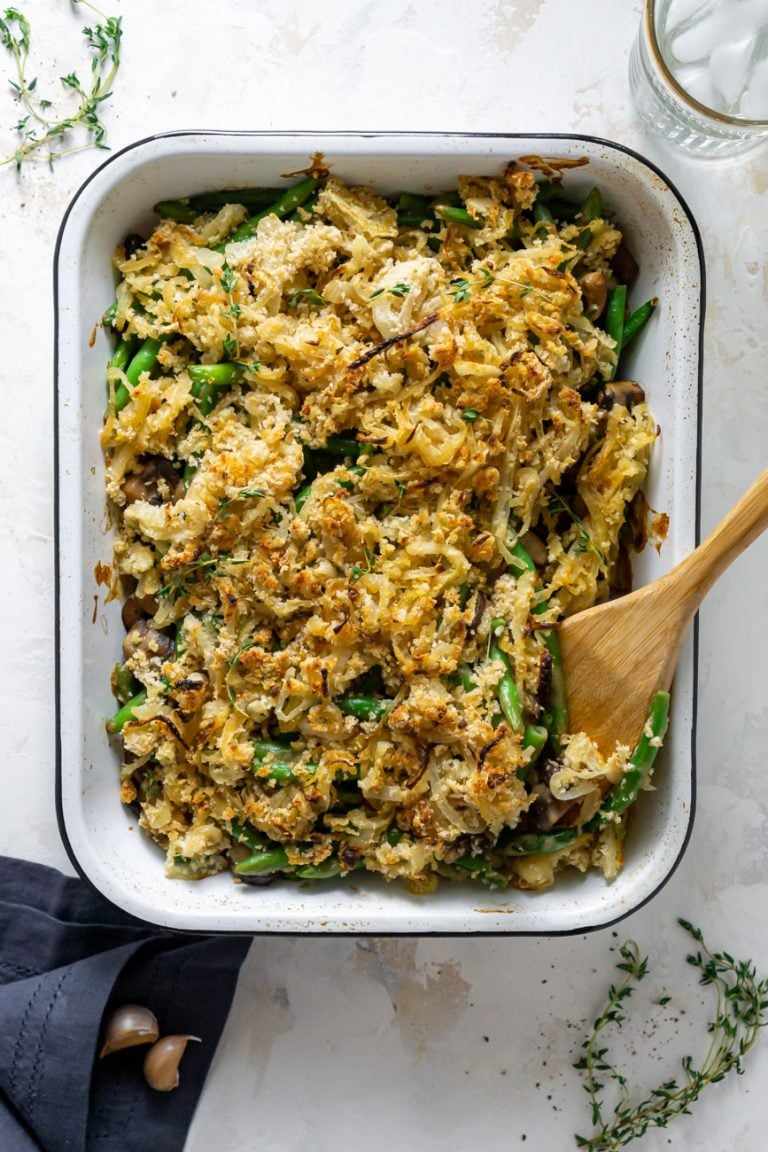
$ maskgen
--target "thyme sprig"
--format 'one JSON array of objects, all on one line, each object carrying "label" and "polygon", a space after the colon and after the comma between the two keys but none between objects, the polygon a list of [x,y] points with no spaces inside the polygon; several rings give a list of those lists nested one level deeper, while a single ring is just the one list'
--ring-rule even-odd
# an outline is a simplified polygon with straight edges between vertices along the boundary
[{"label": "thyme sprig", "polygon": [[531,293],[541,296],[546,296],[546,293],[530,284],[493,273],[485,266],[481,266],[479,270],[479,277],[471,280],[464,277],[458,277],[451,280],[448,287],[454,303],[465,303],[471,298],[473,289],[486,289],[496,282],[520,289],[519,299],[523,299]]},{"label": "thyme sprig", "polygon": [[235,495],[229,498],[220,498],[218,502],[217,509],[214,520],[225,520],[231,517],[230,507],[233,502],[245,499],[261,499],[265,497],[266,493],[258,489],[242,488]]},{"label": "thyme sprig", "polygon": [[[0,41],[14,59],[17,80],[9,82],[23,113],[14,127],[19,139],[14,153],[0,161],[0,167],[13,163],[19,172],[25,162],[43,158],[51,167],[56,160],[91,147],[106,149],[106,129],[100,115],[101,106],[112,94],[112,85],[119,69],[122,34],[121,18],[106,16],[88,0],[72,0],[73,5],[82,4],[103,20],[83,29],[91,59],[90,76],[84,83],[73,70],[60,78],[63,85],[78,96],[78,104],[72,113],[58,119],[52,114],[53,102],[37,93],[37,78],[27,76],[31,43],[31,25],[26,16],[16,8],[7,8],[0,17]],[[61,147],[79,129],[84,130],[85,142]]]},{"label": "thyme sprig", "polygon": [[204,553],[199,560],[183,568],[177,572],[169,583],[159,589],[156,594],[161,599],[175,598],[188,592],[190,585],[200,576],[207,580],[219,575],[225,571],[226,566],[246,564],[247,560],[236,558],[220,553],[216,558]]},{"label": "thyme sprig", "polygon": [[228,298],[228,307],[220,309],[221,314],[225,320],[229,322],[230,330],[222,343],[225,355],[234,361],[238,361],[240,355],[238,321],[241,314],[241,307],[234,299],[234,289],[239,277],[228,264],[225,260],[222,266],[221,275],[221,285]]},{"label": "thyme sprig", "polygon": [[[627,1079],[610,1060],[603,1035],[610,1026],[620,1029],[626,1018],[626,1003],[648,972],[647,958],[641,958],[637,945],[630,941],[621,946],[617,968],[625,974],[621,982],[610,987],[606,1004],[583,1045],[583,1054],[575,1066],[584,1073],[584,1087],[590,1102],[592,1122],[596,1130],[591,1137],[575,1135],[576,1146],[589,1152],[615,1152],[641,1137],[652,1127],[664,1128],[678,1115],[687,1114],[705,1087],[720,1081],[730,1072],[743,1073],[743,1057],[755,1044],[761,1028],[768,1024],[768,979],[758,980],[752,961],[737,961],[727,952],[712,953],[705,945],[701,931],[685,919],[678,922],[699,947],[687,957],[688,963],[700,972],[699,983],[715,988],[716,1002],[714,1017],[707,1027],[712,1039],[701,1063],[697,1068],[691,1055],[681,1060],[682,1078],[666,1080],[641,1100],[633,1096]],[[618,1092],[611,1114],[606,1116],[603,1092],[611,1081]],[[660,1005],[669,1001],[667,996],[655,1001]]]}]

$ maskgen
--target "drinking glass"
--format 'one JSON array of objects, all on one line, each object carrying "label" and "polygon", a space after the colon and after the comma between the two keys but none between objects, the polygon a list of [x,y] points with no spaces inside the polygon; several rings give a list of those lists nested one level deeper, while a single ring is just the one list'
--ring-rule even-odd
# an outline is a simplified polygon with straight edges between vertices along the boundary
[{"label": "drinking glass", "polygon": [[768,0],[645,0],[642,20],[630,58],[629,77],[634,102],[641,120],[672,147],[697,157],[726,157],[754,149],[768,140]]}]

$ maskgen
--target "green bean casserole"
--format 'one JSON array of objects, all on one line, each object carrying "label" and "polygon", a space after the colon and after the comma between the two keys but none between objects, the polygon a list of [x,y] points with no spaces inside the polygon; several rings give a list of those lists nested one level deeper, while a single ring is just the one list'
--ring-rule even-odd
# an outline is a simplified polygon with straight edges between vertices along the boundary
[{"label": "green bean casserole", "polygon": [[[657,428],[639,383],[615,379],[620,352],[647,318],[655,300],[630,314],[625,296],[638,270],[599,191],[573,199],[561,168],[528,158],[491,177],[466,177],[445,194],[388,196],[340,181],[317,158],[303,178],[282,188],[202,194],[156,206],[160,218],[150,237],[129,236],[116,252],[117,296],[104,321],[115,335],[103,436],[108,496],[115,526],[113,571],[123,599],[124,654],[112,677],[119,709],[107,726],[122,750],[121,797],[165,853],[167,876],[195,880],[227,869],[246,882],[322,880],[365,869],[428,893],[445,877],[542,890],[565,868],[617,875],[632,802],[650,772],[625,745],[604,756],[586,734],[569,732],[556,622],[630,588],[629,552],[644,545],[653,516],[641,492]],[[642,739],[658,746],[663,717]]]}]

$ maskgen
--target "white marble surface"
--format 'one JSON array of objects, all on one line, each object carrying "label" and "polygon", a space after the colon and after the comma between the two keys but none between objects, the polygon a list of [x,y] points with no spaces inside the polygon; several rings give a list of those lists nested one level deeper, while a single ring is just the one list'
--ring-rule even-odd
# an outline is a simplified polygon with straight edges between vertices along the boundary
[{"label": "white marble surface", "polygon": [[[632,935],[653,958],[652,994],[666,991],[689,1011],[666,1025],[637,1023],[632,1072],[646,1086],[674,1074],[676,1057],[703,1049],[702,997],[683,962],[685,944],[674,920],[683,913],[702,926],[709,940],[768,969],[768,838],[764,749],[768,671],[767,539],[762,540],[721,580],[701,614],[698,812],[688,855],[662,894],[615,929],[575,939],[258,939],[244,968],[235,1004],[187,1143],[188,1152],[263,1148],[320,1152],[355,1143],[375,1152],[395,1147],[461,1152],[477,1146],[550,1152],[573,1147],[572,1133],[590,1130],[586,1101],[570,1061],[612,974],[615,944]],[[113,101],[104,108],[113,148],[158,131],[189,128],[408,129],[581,132],[605,136],[638,148],[665,169],[686,197],[701,227],[707,257],[708,297],[704,360],[702,527],[707,532],[765,465],[768,436],[766,317],[768,313],[768,153],[729,164],[687,162],[640,134],[633,121],[626,78],[627,57],[640,11],[635,0],[323,0],[238,0],[157,4],[147,0],[111,0],[108,10],[125,18],[124,58]],[[0,701],[0,741],[5,751],[0,829],[1,851],[71,870],[57,832],[54,807],[52,453],[52,254],[58,225],[69,198],[101,158],[91,151],[48,169],[0,170],[0,335],[3,418],[0,424]],[[710,1090],[692,1115],[644,1138],[643,1149],[764,1152],[767,1115],[768,1036],[750,1059],[746,1074]],[[41,77],[69,71],[78,56],[80,17],[63,2],[22,0],[36,36],[36,67]],[[0,143],[11,149],[14,108],[4,94],[0,99]]]}]

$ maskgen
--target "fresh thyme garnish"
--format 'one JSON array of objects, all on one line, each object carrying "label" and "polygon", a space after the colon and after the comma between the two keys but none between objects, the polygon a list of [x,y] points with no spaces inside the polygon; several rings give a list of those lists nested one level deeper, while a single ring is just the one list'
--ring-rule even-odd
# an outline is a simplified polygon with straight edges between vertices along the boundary
[{"label": "fresh thyme garnish", "polygon": [[158,590],[157,594],[160,598],[165,599],[178,595],[186,591],[190,581],[196,573],[203,572],[208,580],[214,575],[217,568],[224,565],[242,565],[248,561],[244,559],[235,559],[222,554],[214,558],[204,553],[200,560],[188,566],[177,573],[169,583]]},{"label": "fresh thyme garnish", "polygon": [[524,298],[532,292],[543,295],[540,291],[528,283],[514,280],[492,273],[485,266],[479,269],[480,279],[475,281],[470,280],[464,277],[451,280],[450,285],[454,302],[463,303],[470,299],[473,288],[485,289],[496,283],[521,288],[520,299]]},{"label": "fresh thyme garnish", "polygon": [[403,283],[399,283],[389,288],[379,288],[369,295],[369,299],[372,300],[377,298],[386,292],[397,297],[403,297],[410,292],[410,285]]},{"label": "fresh thyme garnish", "polygon": [[450,281],[450,286],[454,289],[453,298],[456,303],[461,303],[469,300],[471,292],[471,282],[465,278],[457,278]]},{"label": "fresh thyme garnish", "polygon": [[231,323],[231,330],[223,341],[223,350],[231,360],[237,360],[239,355],[238,320],[241,314],[241,306],[234,301],[233,293],[235,285],[238,279],[238,274],[224,261],[221,272],[221,284],[228,297],[228,307],[220,309],[222,316]]},{"label": "fresh thyme garnish", "polygon": [[553,493],[548,502],[548,511],[552,514],[564,513],[568,516],[574,525],[579,526],[580,530],[572,547],[575,553],[593,553],[598,557],[603,565],[607,563],[605,554],[594,542],[590,534],[582,526],[584,521],[572,508],[566,499],[559,493]]},{"label": "fresh thyme garnish", "polygon": [[326,302],[323,296],[313,288],[306,288],[296,292],[288,298],[287,303],[288,307],[296,307],[301,300],[314,305],[323,306]]},{"label": "fresh thyme garnish", "polygon": [[359,580],[363,575],[369,573],[373,570],[374,562],[374,556],[364,545],[363,550],[365,562],[364,566],[353,564],[350,568],[350,574],[355,581]]},{"label": "fresh thyme garnish", "polygon": [[591,536],[585,529],[581,529],[573,547],[576,553],[592,553],[598,557],[604,566],[606,563],[606,558],[604,553],[594,542]]},{"label": "fresh thyme garnish", "polygon": [[[76,94],[79,104],[71,114],[58,119],[51,115],[52,101],[37,94],[37,77],[27,78],[31,33],[30,21],[16,8],[7,8],[0,19],[0,42],[12,56],[16,67],[17,80],[9,82],[23,113],[14,128],[20,138],[14,154],[0,161],[0,166],[13,163],[18,171],[39,152],[51,167],[57,159],[90,147],[106,149],[106,129],[100,117],[100,107],[111,95],[112,85],[119,67],[122,30],[120,18],[107,17],[88,0],[73,0],[73,4],[83,4],[104,21],[82,29],[91,55],[90,80],[84,85],[74,70],[60,78],[63,85]],[[86,142],[67,147],[53,147],[65,143],[70,135],[78,129],[84,129]]]},{"label": "fresh thyme garnish", "polygon": [[231,515],[226,511],[234,501],[244,499],[257,499],[266,497],[262,490],[243,488],[230,498],[219,498],[215,519],[227,519]]},{"label": "fresh thyme garnish", "polygon": [[[610,1025],[620,1030],[626,1018],[626,1005],[636,986],[648,973],[647,957],[642,960],[635,942],[627,942],[620,949],[621,960],[616,966],[626,975],[618,985],[611,985],[605,1007],[595,1021],[591,1032],[583,1044],[583,1055],[574,1066],[584,1073],[584,1087],[590,1102],[593,1125],[597,1131],[590,1137],[575,1135],[576,1145],[591,1152],[614,1152],[641,1137],[652,1127],[665,1128],[676,1116],[687,1113],[704,1088],[721,1080],[730,1072],[742,1073],[742,1059],[756,1042],[761,1028],[768,1024],[768,979],[758,980],[752,961],[738,961],[726,952],[711,953],[705,945],[701,931],[682,918],[679,923],[698,945],[698,949],[687,957],[688,963],[700,972],[700,984],[714,987],[716,994],[715,1015],[708,1027],[711,1040],[700,1067],[694,1065],[692,1056],[685,1056],[681,1062],[683,1075],[680,1081],[668,1079],[642,1099],[634,1098],[627,1079],[610,1060],[602,1035]],[[604,1089],[611,1081],[618,1091],[610,1116],[605,1114]],[[656,1003],[667,1004],[670,997],[662,997]]]},{"label": "fresh thyme garnish", "polygon": [[225,679],[228,699],[231,704],[235,705],[237,697],[236,693],[229,682],[229,674],[234,671],[242,656],[249,650],[255,646],[255,642],[251,640],[244,643],[235,653],[230,659],[228,663],[228,670]]}]

